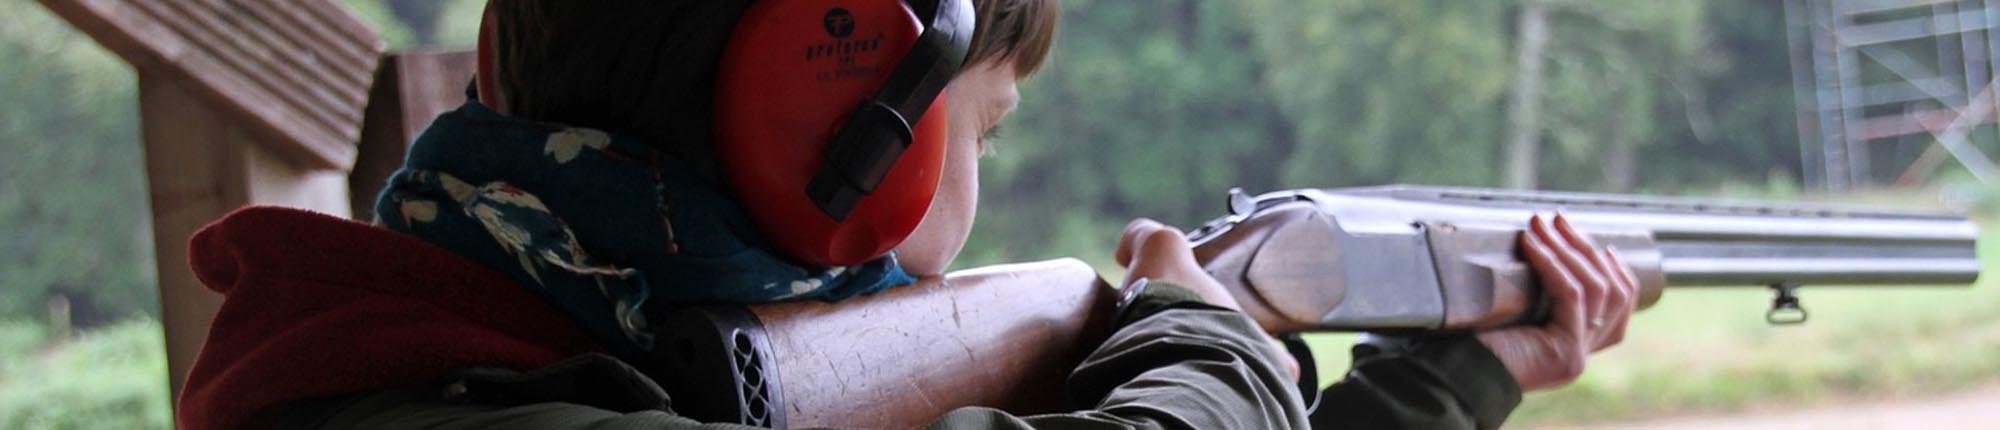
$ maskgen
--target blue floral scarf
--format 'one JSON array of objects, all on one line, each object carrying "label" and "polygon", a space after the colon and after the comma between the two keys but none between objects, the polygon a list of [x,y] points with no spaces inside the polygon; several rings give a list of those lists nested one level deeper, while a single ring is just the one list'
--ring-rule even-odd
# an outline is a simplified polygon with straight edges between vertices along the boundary
[{"label": "blue floral scarf", "polygon": [[838,300],[915,282],[891,255],[857,266],[815,270],[797,266],[772,251],[739,207],[714,182],[694,174],[683,163],[660,153],[639,140],[592,130],[526,122],[505,117],[474,101],[438,118],[409,149],[404,166],[393,174],[375,206],[376,217],[391,230],[413,235],[504,273],[571,316],[617,354],[651,350],[653,336],[646,314],[664,306],[704,303],[746,304],[797,299]]}]

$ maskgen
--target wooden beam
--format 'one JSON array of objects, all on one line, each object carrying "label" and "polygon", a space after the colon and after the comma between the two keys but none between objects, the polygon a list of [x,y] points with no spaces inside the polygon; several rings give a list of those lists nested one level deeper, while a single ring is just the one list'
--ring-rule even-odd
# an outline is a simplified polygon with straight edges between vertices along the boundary
[{"label": "wooden beam", "polygon": [[187,241],[194,231],[247,199],[247,187],[233,186],[225,178],[241,177],[241,151],[185,147],[190,142],[237,142],[241,133],[226,126],[217,113],[201,107],[192,91],[181,87],[176,79],[154,75],[141,68],[140,91],[145,160],[152,211],[153,238],[161,302],[161,317],[165,332],[170,383],[176,400],[220,302],[220,296],[203,288],[189,268]]},{"label": "wooden beam", "polygon": [[[1862,119],[1857,126],[1859,138],[1863,140],[1883,139],[1910,135],[1943,133],[1958,117],[1959,113],[1950,109],[1939,108],[1921,110],[1903,113],[1879,115]],[[1989,115],[1973,119],[1972,126],[1993,123],[1996,119]]]},{"label": "wooden beam", "polygon": [[347,171],[353,164],[368,87],[384,42],[358,19],[330,0],[271,2],[264,0],[40,0],[41,3],[140,69],[152,69],[159,78],[182,81],[197,98],[219,108],[224,120],[240,124],[277,156],[302,167]]},{"label": "wooden beam", "polygon": [[438,115],[457,108],[466,101],[465,90],[474,75],[475,57],[471,51],[415,51],[392,54],[383,59],[370,95],[356,161],[350,176],[349,186],[354,217],[358,220],[372,220],[372,210],[375,197],[383,187],[388,176],[401,165],[408,147]]}]

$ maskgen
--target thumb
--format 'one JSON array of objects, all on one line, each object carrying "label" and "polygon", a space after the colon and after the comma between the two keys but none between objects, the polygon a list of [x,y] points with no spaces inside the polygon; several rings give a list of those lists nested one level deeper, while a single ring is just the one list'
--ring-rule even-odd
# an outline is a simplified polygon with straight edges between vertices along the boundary
[{"label": "thumb", "polygon": [[1138,250],[1136,258],[1177,269],[1190,269],[1200,267],[1193,255],[1191,245],[1185,235],[1178,230],[1153,222],[1153,228],[1140,234],[1135,246]]},{"label": "thumb", "polygon": [[1140,244],[1142,237],[1150,234],[1154,231],[1165,228],[1163,224],[1147,218],[1137,218],[1128,223],[1121,235],[1115,254],[1115,259],[1119,265],[1129,267],[1132,263],[1132,259]]}]

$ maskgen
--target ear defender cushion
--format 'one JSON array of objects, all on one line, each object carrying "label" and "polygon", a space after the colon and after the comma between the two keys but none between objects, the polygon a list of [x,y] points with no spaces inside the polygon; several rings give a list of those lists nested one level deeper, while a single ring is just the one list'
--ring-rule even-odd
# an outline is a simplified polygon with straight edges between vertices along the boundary
[{"label": "ear defender cushion", "polygon": [[475,51],[476,70],[475,75],[475,87],[476,95],[483,104],[504,115],[510,114],[506,98],[499,83],[498,42],[497,27],[498,23],[496,7],[490,0],[483,10]]},{"label": "ear defender cushion", "polygon": [[873,191],[859,200],[841,221],[820,208],[807,193],[808,185],[827,162],[828,146],[849,116],[881,89],[924,30],[918,16],[899,0],[762,0],[752,5],[739,21],[719,68],[715,111],[717,150],[736,198],[778,250],[808,265],[851,266],[884,255],[910,235],[927,211],[938,186],[948,137],[946,97],[941,93],[912,128],[911,142]]}]

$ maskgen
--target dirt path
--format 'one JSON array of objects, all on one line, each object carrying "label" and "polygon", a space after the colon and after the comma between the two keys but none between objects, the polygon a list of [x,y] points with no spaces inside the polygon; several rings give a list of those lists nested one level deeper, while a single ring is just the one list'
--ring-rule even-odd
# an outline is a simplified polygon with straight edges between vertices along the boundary
[{"label": "dirt path", "polygon": [[1772,411],[1720,416],[1676,418],[1634,423],[1606,423],[1556,427],[1536,427],[1544,429],[1590,429],[1671,430],[1692,429],[1715,430],[1766,430],[1789,429],[1831,430],[1890,429],[2000,429],[2000,384],[1979,389],[1935,398],[1895,400],[1872,403],[1818,406],[1795,412]]}]

